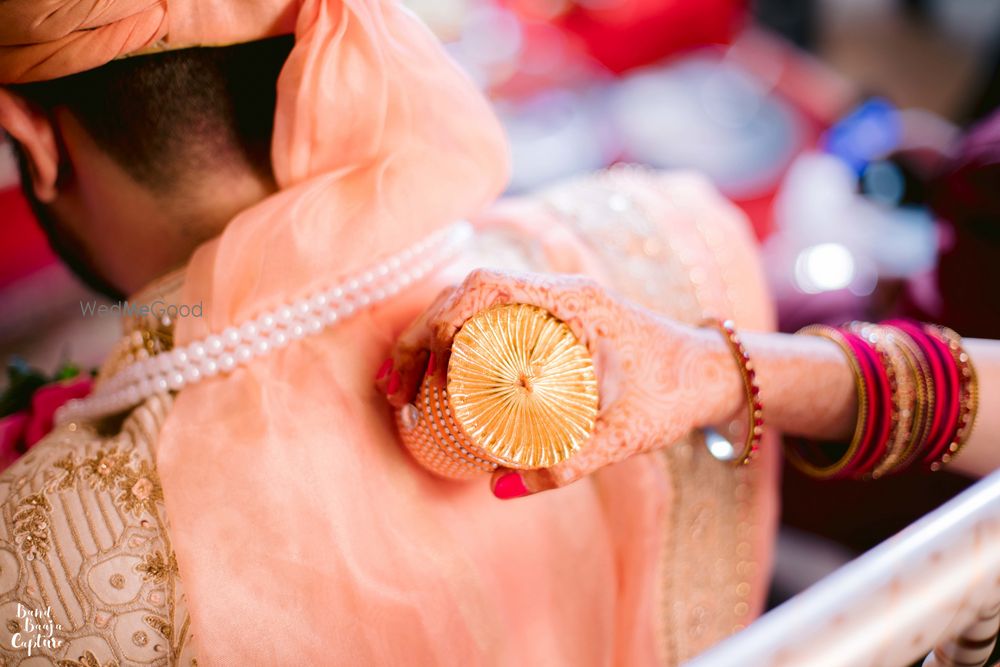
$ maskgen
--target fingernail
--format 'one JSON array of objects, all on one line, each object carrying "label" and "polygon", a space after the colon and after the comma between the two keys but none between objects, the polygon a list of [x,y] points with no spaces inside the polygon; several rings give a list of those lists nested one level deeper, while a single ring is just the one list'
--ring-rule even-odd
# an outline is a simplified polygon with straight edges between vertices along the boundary
[{"label": "fingernail", "polygon": [[394,363],[392,358],[390,358],[385,360],[378,370],[376,377],[376,381],[383,380],[381,379],[385,378],[392,369]]},{"label": "fingernail", "polygon": [[529,492],[521,475],[516,472],[509,472],[498,478],[494,486],[493,491],[494,495],[500,499],[510,499],[523,496]]},{"label": "fingernail", "polygon": [[426,372],[427,375],[433,374],[436,370],[436,358],[434,352],[430,352]]},{"label": "fingernail", "polygon": [[399,390],[401,383],[401,377],[399,372],[393,372],[388,381],[386,388],[386,393],[389,395],[395,394],[394,393]]}]

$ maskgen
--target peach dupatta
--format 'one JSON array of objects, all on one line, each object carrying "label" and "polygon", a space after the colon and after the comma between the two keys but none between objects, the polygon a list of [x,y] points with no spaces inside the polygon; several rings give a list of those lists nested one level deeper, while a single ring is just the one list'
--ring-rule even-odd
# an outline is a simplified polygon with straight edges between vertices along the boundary
[{"label": "peach dupatta", "polygon": [[[399,330],[429,302],[435,288],[426,285],[324,333],[255,360],[226,377],[188,387],[180,393],[161,434],[158,462],[177,559],[187,597],[201,665],[457,664],[606,664],[612,660],[617,583],[613,548],[596,489],[591,483],[511,505],[492,498],[485,483],[459,484],[434,478],[418,468],[398,444],[389,409],[372,387],[373,374]],[[395,3],[366,0],[305,0],[295,26],[296,44],[280,77],[273,160],[281,192],[236,217],[220,237],[199,249],[188,267],[183,302],[204,302],[205,319],[178,321],[176,339],[179,345],[245,320],[483,208],[502,189],[508,161],[502,133],[486,103],[425,28]],[[628,482],[641,493],[641,474]],[[643,635],[646,623],[627,631]]]}]

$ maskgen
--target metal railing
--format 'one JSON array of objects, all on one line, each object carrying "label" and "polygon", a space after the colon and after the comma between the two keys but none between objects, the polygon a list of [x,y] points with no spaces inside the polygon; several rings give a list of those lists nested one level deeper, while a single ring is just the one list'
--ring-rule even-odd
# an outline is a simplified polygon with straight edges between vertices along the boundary
[{"label": "metal railing", "polygon": [[686,667],[866,667],[905,667],[927,655],[924,666],[983,665],[992,648],[1000,619],[1000,470],[915,523],[765,615],[740,632],[686,663]]}]

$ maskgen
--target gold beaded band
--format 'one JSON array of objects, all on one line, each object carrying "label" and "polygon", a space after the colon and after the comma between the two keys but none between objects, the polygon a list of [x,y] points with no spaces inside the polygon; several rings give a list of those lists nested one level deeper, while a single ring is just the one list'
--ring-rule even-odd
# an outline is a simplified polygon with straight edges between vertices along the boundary
[{"label": "gold beaded band", "polygon": [[763,432],[763,408],[760,396],[760,389],[756,379],[756,371],[748,352],[739,337],[731,320],[724,321],[710,317],[703,322],[703,326],[713,327],[721,333],[732,355],[736,361],[744,386],[744,391],[748,409],[747,434],[742,450],[732,459],[735,465],[745,465],[753,459],[759,448]]}]

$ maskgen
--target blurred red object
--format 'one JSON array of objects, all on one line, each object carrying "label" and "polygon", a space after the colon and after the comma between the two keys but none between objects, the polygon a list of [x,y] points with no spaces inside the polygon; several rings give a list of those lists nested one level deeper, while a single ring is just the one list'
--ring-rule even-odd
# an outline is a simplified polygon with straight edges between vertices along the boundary
[{"label": "blurred red object", "polygon": [[3,241],[0,245],[0,290],[5,287],[57,261],[49,246],[43,233],[38,226],[27,202],[19,188],[14,187],[0,189],[0,231]]},{"label": "blurred red object", "polygon": [[747,12],[747,0],[508,0],[504,3],[526,21],[546,21],[577,37],[591,56],[613,72],[618,73],[655,62],[675,53],[707,45],[728,44],[743,25]]}]

